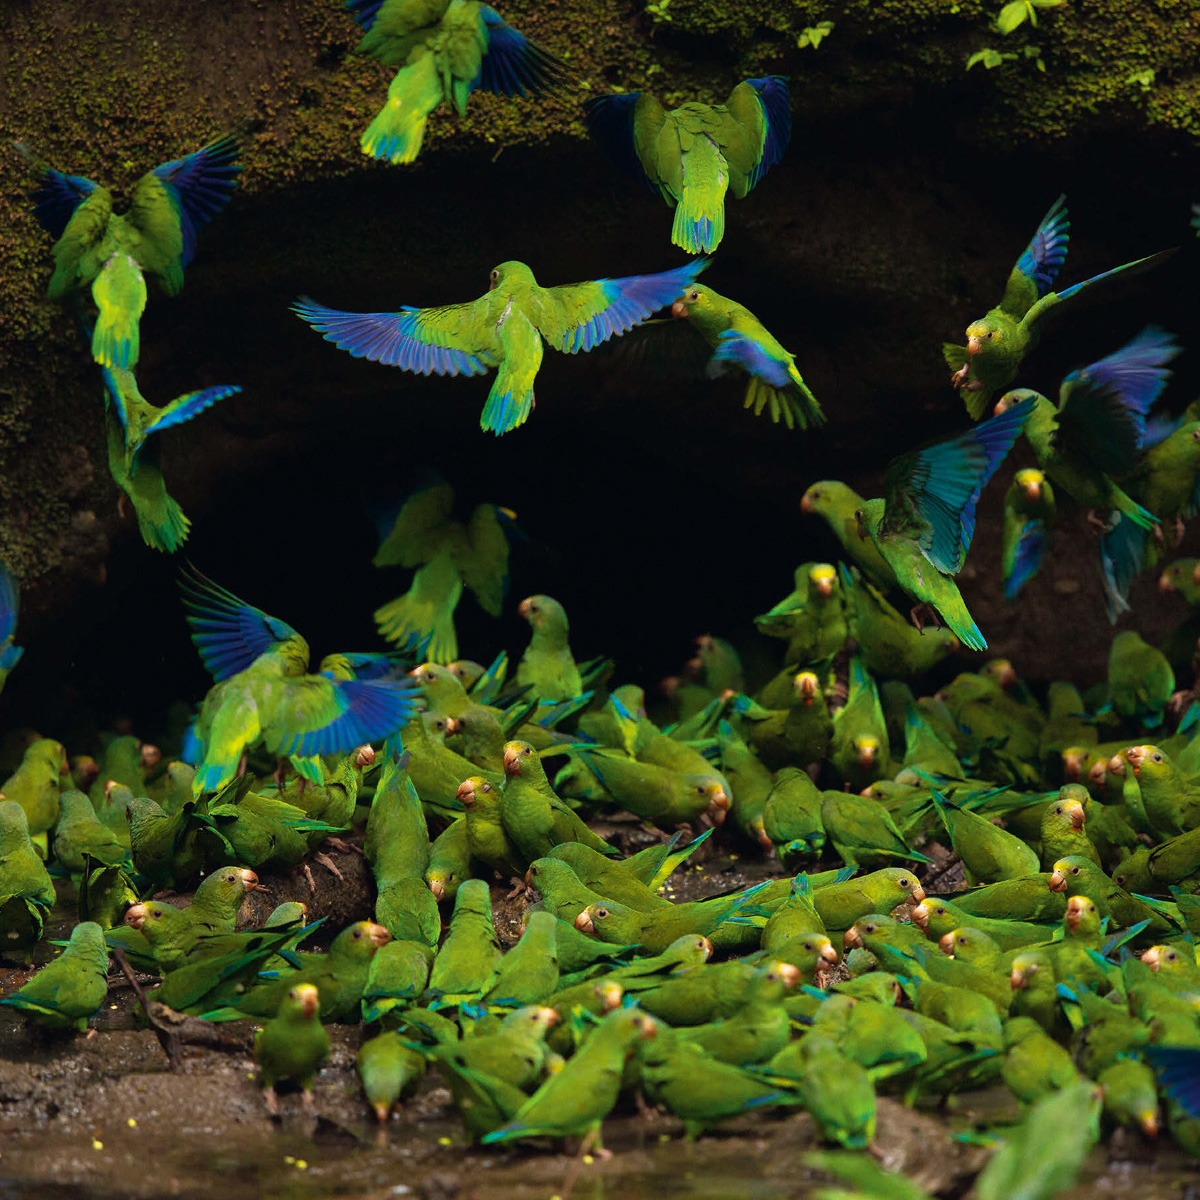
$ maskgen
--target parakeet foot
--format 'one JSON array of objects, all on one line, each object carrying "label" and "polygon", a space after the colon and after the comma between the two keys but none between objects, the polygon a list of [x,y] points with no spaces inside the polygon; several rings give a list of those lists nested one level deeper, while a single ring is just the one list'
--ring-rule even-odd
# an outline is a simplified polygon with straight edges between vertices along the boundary
[{"label": "parakeet foot", "polygon": [[340,838],[336,837],[330,837],[325,840],[325,845],[342,853],[352,853],[363,854],[362,848],[357,845],[346,842]]},{"label": "parakeet foot", "polygon": [[314,859],[337,877],[341,882],[345,882],[345,877],[329,856],[323,852],[319,851],[313,853]]},{"label": "parakeet foot", "polygon": [[308,863],[302,863],[302,870],[311,891],[314,895],[316,891],[315,883]]},{"label": "parakeet foot", "polygon": [[1089,525],[1096,533],[1101,534],[1107,533],[1109,529],[1109,522],[1094,509],[1087,510],[1087,520]]},{"label": "parakeet foot", "polygon": [[270,1116],[274,1117],[278,1116],[278,1100],[274,1087],[268,1086],[264,1090],[263,1094],[267,1109]]},{"label": "parakeet foot", "polygon": [[517,896],[527,894],[532,890],[527,885],[524,880],[512,877],[509,882],[513,885],[510,891],[505,898],[510,899]]},{"label": "parakeet foot", "polygon": [[969,363],[965,363],[951,374],[951,384],[956,389],[961,388],[967,381],[969,370]]},{"label": "parakeet foot", "polygon": [[910,619],[918,631],[923,631],[925,624],[937,625],[937,618],[932,606],[927,602],[923,602],[914,606],[910,611]]}]

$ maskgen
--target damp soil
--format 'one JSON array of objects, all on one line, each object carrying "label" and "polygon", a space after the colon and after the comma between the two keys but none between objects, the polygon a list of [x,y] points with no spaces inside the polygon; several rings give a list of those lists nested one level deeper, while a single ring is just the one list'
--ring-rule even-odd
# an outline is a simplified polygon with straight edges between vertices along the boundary
[{"label": "damp soil", "polygon": [[[229,1042],[223,1050],[189,1044],[174,1067],[144,1016],[131,984],[114,965],[108,1000],[86,1034],[54,1034],[31,1027],[8,1009],[0,1009],[0,1200],[98,1200],[109,1197],[222,1200],[415,1197],[419,1200],[534,1200],[571,1194],[587,1200],[659,1200],[668,1196],[706,1200],[785,1200],[810,1196],[827,1180],[803,1164],[803,1156],[819,1144],[807,1113],[745,1116],[689,1144],[678,1121],[661,1113],[646,1118],[624,1102],[604,1124],[604,1141],[613,1156],[576,1162],[573,1145],[546,1144],[495,1150],[470,1145],[435,1072],[382,1129],[361,1096],[354,1059],[365,1032],[361,1026],[330,1026],[332,1053],[316,1079],[312,1112],[305,1111],[297,1094],[281,1094],[280,1119],[269,1118],[253,1074],[251,1022],[222,1025]],[[881,1096],[875,1150],[885,1167],[913,1178],[934,1195],[965,1196],[987,1153],[959,1135],[1018,1114],[1006,1088],[957,1095],[939,1108],[911,1109]],[[1069,1200],[1101,1195],[1144,1200],[1191,1200],[1200,1195],[1200,1169],[1171,1145],[1120,1132],[1096,1149]],[[371,883],[360,854],[352,850],[330,854],[342,878],[314,864],[311,885],[303,873],[262,877],[267,891],[248,896],[239,924],[256,925],[276,902],[305,899],[312,918],[329,915],[332,929],[371,914]],[[680,872],[672,898],[682,901],[746,886],[781,870],[775,861],[719,853]],[[532,894],[512,896],[499,884],[493,892],[497,932],[506,945],[515,941]],[[635,850],[645,837],[636,826],[617,822],[602,832]],[[69,893],[63,892],[51,936],[65,934],[75,919]],[[19,986],[32,968],[0,963],[0,991]],[[52,953],[46,939],[38,947],[34,967]]]}]

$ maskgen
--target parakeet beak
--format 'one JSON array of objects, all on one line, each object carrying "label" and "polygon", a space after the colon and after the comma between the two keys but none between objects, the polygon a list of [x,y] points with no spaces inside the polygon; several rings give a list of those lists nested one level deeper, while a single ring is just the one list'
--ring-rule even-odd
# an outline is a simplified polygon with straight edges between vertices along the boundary
[{"label": "parakeet beak", "polygon": [[378,924],[371,922],[367,922],[367,934],[371,941],[378,947],[382,947],[392,940],[391,934],[386,928]]},{"label": "parakeet beak", "polygon": [[1079,751],[1069,750],[1062,752],[1061,756],[1064,776],[1068,782],[1079,782],[1082,772],[1082,764],[1084,757]]},{"label": "parakeet beak", "polygon": [[1111,757],[1107,765],[1107,771],[1117,776],[1123,777],[1126,772],[1126,762],[1120,753]]},{"label": "parakeet beak", "polygon": [[800,504],[801,511],[807,514],[811,514],[814,510],[814,503],[807,492],[802,498]]},{"label": "parakeet beak", "polygon": [[579,931],[591,936],[595,936],[594,925],[590,911],[586,908],[578,914],[573,923],[575,928]]},{"label": "parakeet beak", "polygon": [[861,936],[857,928],[853,926],[845,932],[843,938],[843,946],[844,950],[848,950],[862,947],[863,944]]},{"label": "parakeet beak", "polygon": [[920,885],[915,885],[910,894],[912,898],[918,902],[919,904],[925,900],[926,894]]},{"label": "parakeet beak", "polygon": [[1140,960],[1147,965],[1154,971],[1159,971],[1161,964],[1161,949],[1157,946],[1153,946],[1148,949],[1140,956]]},{"label": "parakeet beak", "polygon": [[466,807],[471,807],[475,801],[475,786],[471,779],[466,779],[461,782],[456,790],[455,797]]},{"label": "parakeet beak", "polygon": [[771,839],[765,832],[765,829],[760,822],[755,822],[754,827],[757,839],[761,847],[766,851],[770,851],[774,849],[774,844]]},{"label": "parakeet beak", "polygon": [[1159,1129],[1158,1115],[1156,1111],[1141,1114],[1139,1122],[1144,1135],[1151,1138],[1157,1138]]},{"label": "parakeet beak", "polygon": [[679,690],[682,682],[680,676],[666,676],[658,683],[658,689],[661,694],[669,698]]},{"label": "parakeet beak", "polygon": [[1082,805],[1076,802],[1072,802],[1066,806],[1070,819],[1072,829],[1077,832],[1083,829],[1085,822],[1085,814]]},{"label": "parakeet beak", "polygon": [[1065,918],[1065,922],[1072,932],[1077,930],[1084,908],[1084,902],[1078,897],[1072,897],[1068,902]]},{"label": "parakeet beak", "polygon": [[1066,890],[1066,876],[1062,871],[1055,869],[1051,874],[1048,884],[1051,891],[1058,892],[1062,892]]},{"label": "parakeet beak", "polygon": [[1131,746],[1124,751],[1124,756],[1134,771],[1135,778],[1140,778],[1140,769],[1146,757],[1146,746]]},{"label": "parakeet beak", "polygon": [[686,318],[688,315],[688,310],[686,305],[682,299],[678,299],[671,305],[671,314],[673,318]]},{"label": "parakeet beak", "polygon": [[240,868],[237,872],[248,891],[256,890],[258,884],[258,877],[255,872],[247,868]]},{"label": "parakeet beak", "polygon": [[302,1014],[307,1018],[312,1018],[318,1013],[320,1001],[318,988],[310,984],[302,984],[293,989],[300,1006]]},{"label": "parakeet beak", "polygon": [[532,607],[532,599],[527,597],[526,599],[522,600],[518,606],[518,614],[524,619],[529,620],[531,615]]},{"label": "parakeet beak", "polygon": [[443,882],[438,879],[428,880],[428,885],[429,889],[437,901],[442,901],[445,896],[445,888]]},{"label": "parakeet beak", "polygon": [[875,763],[878,752],[878,746],[873,742],[865,742],[858,748],[858,765],[862,768],[866,769],[872,767]]},{"label": "parakeet beak", "polygon": [[833,589],[833,577],[826,575],[822,575],[814,579],[814,585],[818,593],[823,597],[828,597],[832,595]]},{"label": "parakeet beak", "polygon": [[560,1016],[556,1009],[544,1006],[538,1009],[540,1017],[546,1022],[548,1028],[558,1024],[560,1020]]},{"label": "parakeet beak", "polygon": [[1027,499],[1031,502],[1037,502],[1041,500],[1043,486],[1041,481],[1037,480],[1030,480],[1025,485],[1025,492]]},{"label": "parakeet beak", "polygon": [[149,743],[144,743],[141,748],[140,755],[140,759],[143,766],[147,768],[152,767],[160,761],[162,756],[159,747]]},{"label": "parakeet beak", "polygon": [[839,957],[837,951],[830,941],[826,940],[820,951],[820,958],[832,966],[837,964]]},{"label": "parakeet beak", "polygon": [[920,928],[923,932],[927,932],[929,923],[929,911],[927,906],[923,902],[923,892],[922,894],[922,902],[917,904],[912,910],[910,914],[910,920]]},{"label": "parakeet beak", "polygon": [[602,1010],[606,1013],[620,1007],[624,993],[622,986],[614,981],[597,986],[594,990],[597,996],[602,1000]]},{"label": "parakeet beak", "polygon": [[[982,338],[977,335],[968,337],[967,342],[967,355],[972,358],[982,350],[983,342]],[[998,406],[1005,402],[1003,398],[997,404],[998,411],[1004,411]]]},{"label": "parakeet beak", "polygon": [[119,786],[117,781],[109,778],[104,785],[104,792],[106,800],[111,798],[112,791],[115,787]]},{"label": "parakeet beak", "polygon": [[451,717],[446,719],[446,736],[453,736],[461,732],[463,727],[463,723],[460,719]]},{"label": "parakeet beak", "polygon": [[132,928],[140,931],[144,926],[147,915],[147,909],[145,903],[138,903],[127,909],[124,916],[125,923]]},{"label": "parakeet beak", "polygon": [[639,1025],[641,1040],[649,1040],[654,1039],[657,1035],[658,1030],[656,1021],[651,1017],[647,1015],[643,1015],[640,1020]]},{"label": "parakeet beak", "polygon": [[[995,678],[1002,688],[1007,688],[1016,684],[1018,680],[1015,670],[1007,660],[999,660],[996,665]],[[1039,485],[1034,485],[1036,490]]]},{"label": "parakeet beak", "polygon": [[1023,989],[1027,984],[1027,977],[1025,971],[1013,965],[1010,974],[1010,983],[1011,989],[1016,990]]},{"label": "parakeet beak", "polygon": [[374,748],[369,744],[364,744],[356,749],[354,763],[356,767],[361,768],[368,767],[374,764],[376,760],[376,754]]},{"label": "parakeet beak", "polygon": [[[1175,591],[1175,586],[1168,572],[1164,571],[1159,578],[1157,586],[1159,591],[1165,593],[1169,593]],[[1200,566],[1200,561],[1197,565]]]},{"label": "parakeet beak", "polygon": [[815,674],[811,672],[802,672],[795,677],[794,684],[795,689],[805,705],[811,705],[819,689],[819,682]]},{"label": "parakeet beak", "polygon": [[730,805],[730,801],[728,796],[724,789],[718,786],[711,796],[709,807],[711,809],[717,809],[723,812],[728,809]]},{"label": "parakeet beak", "polygon": [[949,932],[942,937],[939,941],[939,946],[942,952],[948,956],[954,957],[954,932]]},{"label": "parakeet beak", "polygon": [[1098,761],[1092,765],[1089,769],[1088,775],[1089,785],[1097,790],[1102,792],[1106,790],[1107,782],[1107,765],[1102,761]]},{"label": "parakeet beak", "polygon": [[515,775],[519,773],[520,765],[520,756],[518,751],[510,745],[505,747],[503,754],[503,759],[506,775]]}]

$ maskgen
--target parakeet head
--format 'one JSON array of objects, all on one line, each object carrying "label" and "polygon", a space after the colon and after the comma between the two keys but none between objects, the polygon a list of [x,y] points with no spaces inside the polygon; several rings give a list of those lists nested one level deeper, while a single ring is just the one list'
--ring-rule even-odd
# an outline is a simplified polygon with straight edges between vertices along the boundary
[{"label": "parakeet head", "polygon": [[489,796],[492,792],[492,785],[481,777],[475,776],[463,780],[459,785],[456,791],[456,798],[462,803],[465,808],[470,809],[478,803],[483,796]]},{"label": "parakeet head", "polygon": [[1089,859],[1074,855],[1065,857],[1054,863],[1048,886],[1055,892],[1064,892],[1082,876],[1086,876],[1093,865]]},{"label": "parakeet head", "polygon": [[100,771],[99,767],[94,758],[85,755],[76,757],[71,760],[71,773],[77,787],[85,791],[98,778]]},{"label": "parakeet head", "polygon": [[1167,774],[1169,770],[1165,755],[1158,747],[1151,745],[1140,745],[1127,748],[1124,752],[1124,757],[1133,771],[1135,778],[1141,780],[1144,776],[1150,779]]},{"label": "parakeet head", "polygon": [[553,1008],[537,1005],[529,1005],[517,1009],[504,1018],[500,1029],[510,1033],[518,1033],[543,1038],[550,1029],[560,1021],[560,1014]]},{"label": "parakeet head", "polygon": [[224,906],[239,906],[247,893],[258,886],[258,875],[248,868],[226,867],[213,872],[203,880],[197,888],[196,896],[208,903],[214,903]]},{"label": "parakeet head", "polygon": [[797,674],[793,680],[793,687],[799,702],[807,706],[811,705],[820,691],[820,686],[818,678],[814,672],[806,671]]},{"label": "parakeet head", "polygon": [[858,734],[851,740],[855,749],[857,762],[861,769],[870,769],[875,765],[879,757],[880,751],[880,743],[878,738],[870,734]]},{"label": "parakeet head", "polygon": [[693,285],[672,303],[671,313],[674,318],[687,318],[694,312],[703,313],[709,309],[713,303],[709,290],[703,287]]},{"label": "parakeet head", "polygon": [[510,260],[497,265],[492,269],[489,279],[489,291],[502,287],[509,289],[518,286],[536,286],[536,280],[530,268],[520,261]]},{"label": "parakeet head", "polygon": [[1010,390],[1001,396],[994,406],[993,415],[999,415],[1025,400],[1032,398],[1040,398],[1040,394],[1031,389],[1018,388]]},{"label": "parakeet head", "polygon": [[426,883],[436,900],[440,902],[453,892],[462,881],[461,877],[450,867],[430,867],[426,873]]},{"label": "parakeet head", "polygon": [[809,486],[802,498],[800,504],[801,510],[806,513],[829,514],[836,512],[846,516],[861,504],[861,497],[844,483],[837,480],[821,480]]},{"label": "parakeet head", "polygon": [[815,565],[809,572],[809,581],[813,592],[817,595],[827,598],[833,595],[837,582],[837,571],[831,564],[820,563]]},{"label": "parakeet head", "polygon": [[160,761],[162,756],[161,751],[157,746],[150,743],[143,743],[140,752],[140,760],[143,768],[148,769],[152,768]]},{"label": "parakeet head", "polygon": [[293,987],[288,993],[288,1007],[291,1012],[306,1019],[312,1019],[317,1015],[320,1005],[320,996],[318,988],[314,985],[305,983]]},{"label": "parakeet head", "polygon": [[1004,339],[1004,332],[999,323],[987,317],[968,325],[966,332],[968,356],[972,358],[980,354],[1000,347]]},{"label": "parakeet head", "polygon": [[560,628],[565,632],[569,629],[569,623],[564,607],[551,597],[539,594],[525,598],[518,606],[518,614],[530,623],[536,631],[547,627]]},{"label": "parakeet head", "polygon": [[503,746],[503,760],[506,777],[513,778],[523,773],[536,778],[539,773],[544,773],[541,762],[534,748],[528,742],[510,741]]},{"label": "parakeet head", "polygon": [[1008,659],[994,659],[985,664],[980,673],[991,679],[1000,686],[1006,689],[1015,685],[1018,681],[1017,673]]},{"label": "parakeet head", "polygon": [[685,777],[684,785],[693,788],[698,796],[707,796],[708,803],[705,811],[714,824],[722,824],[730,806],[730,799],[720,780],[710,776],[693,775]]},{"label": "parakeet head", "polygon": [[1071,782],[1077,782],[1083,777],[1085,765],[1089,757],[1089,751],[1083,748],[1073,747],[1062,751],[1060,756],[1062,764],[1064,778]]},{"label": "parakeet head", "polygon": [[355,767],[362,769],[373,765],[376,760],[376,753],[373,747],[369,743],[358,747],[353,752],[353,762]]},{"label": "parakeet head", "polygon": [[1065,923],[1068,929],[1073,933],[1093,923],[1098,925],[1098,911],[1095,904],[1085,896],[1075,895],[1068,900],[1065,918]]},{"label": "parakeet head", "polygon": [[1088,770],[1088,786],[1098,792],[1104,792],[1107,787],[1108,764],[1102,759],[1097,759]]},{"label": "parakeet head", "polygon": [[1042,965],[1040,956],[1034,952],[1024,951],[1016,956],[1012,961],[1010,973],[1010,985],[1013,990],[1023,989],[1029,985],[1032,976],[1036,974]]},{"label": "parakeet head", "polygon": [[595,985],[593,991],[600,1002],[603,1014],[609,1012],[621,1006],[624,992],[621,984],[614,980],[605,980]]},{"label": "parakeet head", "polygon": [[373,922],[364,920],[349,926],[338,935],[331,946],[331,953],[336,949],[343,953],[348,953],[355,957],[371,957],[378,949],[391,941],[391,935],[386,928]]},{"label": "parakeet head", "polygon": [[1167,945],[1154,945],[1142,953],[1140,959],[1154,971],[1168,973],[1183,969],[1187,965],[1186,961],[1175,947]]},{"label": "parakeet head", "polygon": [[1082,830],[1086,820],[1084,806],[1078,799],[1065,797],[1060,793],[1060,798],[1055,801],[1048,811],[1047,816],[1053,820],[1064,825],[1068,823],[1073,831],[1077,832]]},{"label": "parakeet head", "polygon": [[602,925],[610,920],[612,915],[610,908],[606,904],[589,905],[577,915],[573,923],[576,929],[590,936],[597,936],[597,924]]},{"label": "parakeet head", "polygon": [[465,688],[469,688],[483,675],[485,668],[480,664],[471,660],[457,660],[448,664],[447,670],[457,678]]},{"label": "parakeet head", "polygon": [[1200,569],[1200,560],[1190,559],[1181,559],[1172,563],[1163,570],[1158,581],[1158,589],[1165,593],[1177,591],[1186,583],[1195,580],[1196,574]]}]

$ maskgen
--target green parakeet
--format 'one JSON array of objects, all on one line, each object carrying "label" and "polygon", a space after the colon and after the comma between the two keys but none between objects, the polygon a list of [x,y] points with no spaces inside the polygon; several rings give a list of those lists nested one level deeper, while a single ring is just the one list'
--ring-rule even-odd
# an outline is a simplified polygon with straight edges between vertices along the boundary
[{"label": "green parakeet", "polygon": [[583,691],[582,682],[568,643],[569,623],[565,610],[559,602],[546,595],[534,595],[522,600],[517,613],[531,625],[531,639],[518,665],[514,683],[519,687],[528,687],[532,697],[543,703],[552,703],[575,698]]},{"label": "green parakeet", "polygon": [[1070,224],[1064,196],[1060,196],[1053,204],[1010,273],[1001,303],[966,328],[967,346],[944,343],[943,356],[953,372],[951,382],[961,392],[970,417],[977,421],[986,409],[994,392],[1006,387],[1015,377],[1026,354],[1036,346],[1044,317],[1057,306],[1104,279],[1133,268],[1154,263],[1162,256],[1150,256],[1121,265],[1059,292],[1050,291],[1067,254]]},{"label": "green parakeet", "polygon": [[417,1090],[425,1075],[426,1061],[424,1056],[404,1043],[398,1031],[385,1031],[363,1042],[356,1055],[356,1064],[365,1095],[381,1126],[385,1125],[395,1104]]},{"label": "green parakeet", "polygon": [[229,133],[184,158],[165,163],[142,175],[133,188],[127,213],[114,214],[112,193],[85,177],[64,174],[39,161],[23,147],[18,146],[39,172],[38,186],[31,195],[39,222],[54,238],[55,271],[48,288],[53,300],[90,286],[99,313],[92,339],[93,358],[103,366],[133,370],[139,355],[139,321],[147,299],[143,272],[154,275],[167,295],[175,295],[183,285],[183,271],[194,255],[199,228],[216,214],[230,198],[237,182],[240,138]]},{"label": "green parakeet", "polygon": [[774,423],[782,420],[789,429],[822,426],[826,421],[820,405],[795,366],[794,356],[784,349],[752,312],[744,306],[705,287],[693,284],[672,305],[671,316],[687,320],[713,351],[706,373],[712,378],[734,369],[748,375],[744,406],[759,415],[766,409]]},{"label": "green parakeet", "polygon": [[676,206],[671,241],[692,253],[715,250],[724,236],[726,190],[743,199],[769,169],[781,160],[791,135],[790,101],[787,80],[781,76],[769,76],[740,82],[722,105],[688,102],[668,110],[650,93],[623,93],[595,98],[584,105],[590,132],[626,170],[640,177],[670,205]]},{"label": "green parakeet", "polygon": [[472,0],[349,0],[346,5],[364,33],[354,52],[398,70],[389,87],[387,103],[360,137],[363,153],[390,163],[413,163],[419,154],[428,117],[442,104],[452,105],[460,118],[465,116],[469,95],[478,89],[509,97],[550,91],[563,81],[565,70],[559,59],[506,23],[491,6]]},{"label": "green parakeet", "polygon": [[0,784],[0,793],[8,800],[18,803],[25,812],[29,835],[35,839],[51,831],[58,819],[60,808],[60,780],[67,772],[67,762],[63,745],[51,739],[38,739],[29,744],[16,771]]},{"label": "green parakeet", "polygon": [[863,497],[840,480],[823,480],[809,486],[800,502],[802,512],[821,516],[827,523],[850,559],[879,587],[890,588],[896,585],[895,573],[871,540],[864,534],[856,515],[865,502]]},{"label": "green parakeet", "polygon": [[1016,598],[1022,588],[1040,569],[1056,514],[1056,501],[1054,491],[1044,472],[1036,468],[1027,468],[1017,472],[1006,493],[1002,549],[1002,568],[1005,598],[1010,601]]},{"label": "green parakeet", "polygon": [[268,1110],[274,1116],[277,1111],[277,1099],[274,1085],[281,1080],[293,1080],[301,1086],[305,1108],[311,1108],[313,1079],[319,1066],[329,1054],[330,1040],[320,1020],[320,996],[316,986],[301,982],[289,990],[277,1013],[255,1036],[254,1055]]},{"label": "green parakeet", "polygon": [[962,569],[974,531],[976,504],[980,493],[1011,447],[1033,408],[1032,400],[1014,406],[960,436],[896,458],[889,465],[885,482],[885,498],[865,501],[857,511],[861,526],[894,572],[899,585],[917,604],[931,606],[963,644],[978,651],[988,646],[969,613],[952,577]]},{"label": "green parakeet", "polygon": [[1033,1018],[1017,1015],[1004,1023],[1005,1054],[1001,1069],[1001,1078],[1017,1098],[1025,1104],[1034,1104],[1048,1093],[1077,1083],[1080,1077],[1069,1052],[1049,1036]]},{"label": "green parakeet", "polygon": [[0,800],[0,952],[27,955],[41,938],[45,920],[56,900],[54,885],[30,837],[25,810],[14,800]]},{"label": "green parakeet", "polygon": [[107,996],[108,960],[103,931],[95,922],[79,922],[72,931],[67,947],[58,958],[50,962],[20,989],[0,998],[0,1004],[13,1007],[39,1024],[52,1028],[86,1029],[88,1019],[98,1011]]},{"label": "green parakeet", "polygon": [[291,626],[242,601],[192,568],[179,577],[192,637],[205,664],[216,681],[203,703],[193,731],[202,755],[192,784],[196,797],[221,789],[235,778],[243,751],[262,741],[274,755],[344,754],[359,745],[384,739],[400,728],[414,712],[413,683],[407,679],[336,680],[308,673],[309,645]]},{"label": "green parakeet", "polygon": [[1108,665],[1108,681],[1112,707],[1122,718],[1139,721],[1152,728],[1159,724],[1175,687],[1175,678],[1169,662],[1161,652],[1132,630],[1124,630],[1117,634],[1111,643]]},{"label": "green parakeet", "polygon": [[846,1148],[862,1150],[869,1146],[875,1135],[876,1107],[874,1089],[866,1070],[838,1049],[834,1042],[814,1031],[805,1036],[799,1044],[805,1071],[798,1085],[801,1098],[825,1140],[837,1142]]},{"label": "green parakeet", "polygon": [[491,271],[489,293],[473,302],[423,309],[407,307],[398,312],[357,313],[334,310],[302,297],[292,309],[319,332],[352,355],[424,374],[476,375],[499,368],[481,418],[481,429],[500,435],[524,423],[534,408],[534,383],[543,353],[543,340],[566,354],[584,351],[625,332],[671,302],[693,281],[707,263],[698,259],[682,267],[652,275],[598,280],[552,288],[539,287],[529,266],[515,260],[502,263]]},{"label": "green parakeet", "polygon": [[484,880],[468,879],[459,888],[447,935],[438,951],[429,980],[429,995],[434,1001],[434,1007],[455,1005],[464,1001],[474,1001],[491,985],[502,955],[494,927],[490,891]]}]

